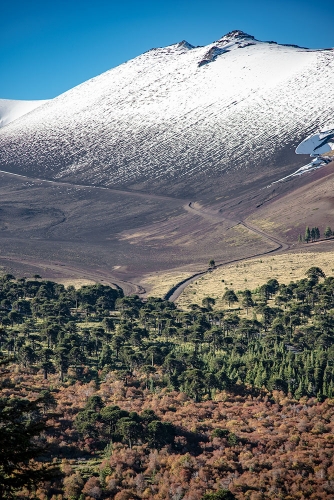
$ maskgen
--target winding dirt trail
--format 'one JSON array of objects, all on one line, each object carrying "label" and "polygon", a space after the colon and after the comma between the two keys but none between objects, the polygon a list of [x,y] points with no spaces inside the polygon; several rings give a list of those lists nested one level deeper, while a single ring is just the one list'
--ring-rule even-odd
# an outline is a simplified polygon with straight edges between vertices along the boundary
[{"label": "winding dirt trail", "polygon": [[[192,214],[196,214],[212,222],[224,222],[227,229],[240,225],[252,232],[277,245],[275,248],[268,251],[255,254],[246,257],[223,262],[215,265],[221,267],[233,263],[239,262],[268,254],[284,251],[289,249],[289,245],[266,233],[262,230],[242,220],[236,220],[226,217],[220,212],[208,208],[204,208],[196,202],[189,202],[184,199],[161,195],[157,195],[149,193],[92,185],[76,184],[71,182],[42,179],[0,170],[0,174],[5,174],[36,182],[43,182],[60,186],[67,186],[85,189],[90,189],[105,190],[124,195],[157,200],[161,199],[173,202],[185,202],[184,210]],[[122,287],[126,294],[143,294],[147,291],[139,284],[117,278],[111,274],[95,269],[85,271],[86,278],[105,281],[116,286]],[[212,269],[206,269],[193,274],[188,278],[178,283],[165,294],[164,298],[173,302],[178,298],[186,287],[200,276],[212,271]],[[55,262],[50,262],[45,266],[53,269],[60,265],[71,273],[80,274],[80,270],[74,266],[69,266]],[[2,256],[2,259],[25,262],[34,265],[38,262],[33,259],[20,259],[10,256]],[[66,215],[63,220],[57,223],[59,224],[66,220]]]},{"label": "winding dirt trail", "polygon": [[271,253],[274,251],[276,252],[280,250],[284,251],[289,249],[290,245],[286,243],[281,241],[274,237],[270,235],[269,235],[262,230],[244,221],[240,221],[239,224],[243,226],[249,230],[254,232],[265,238],[270,241],[278,245],[278,247],[274,250],[269,251],[271,252],[264,252],[267,253]]},{"label": "winding dirt trail", "polygon": [[0,174],[4,174],[20,178],[34,182],[44,182],[49,184],[53,184],[59,186],[65,186],[86,189],[94,189],[107,191],[112,192],[118,194],[123,194],[128,196],[132,196],[142,198],[148,198],[154,200],[171,200],[183,202],[186,202],[186,200],[182,198],[174,198],[170,196],[163,195],[159,195],[148,193],[141,191],[137,191],[128,189],[124,189],[113,188],[102,186],[81,184],[73,183],[65,181],[59,180],[51,180],[34,177],[27,176],[22,174],[18,174],[6,171],[0,170]]},{"label": "winding dirt trail", "polygon": [[40,259],[26,258],[21,258],[10,255],[4,255],[0,254],[0,263],[13,262],[38,268],[42,267],[46,271],[53,273],[62,272],[62,279],[75,281],[80,279],[87,280],[94,282],[101,282],[106,285],[114,286],[116,288],[121,288],[126,295],[138,294],[143,294],[147,292],[142,286],[127,280],[119,278],[101,269],[87,268],[84,270],[74,265],[67,264],[57,261],[44,261]]},{"label": "winding dirt trail", "polygon": [[[287,243],[283,242],[272,236],[267,234],[262,230],[246,222],[239,220],[226,219],[223,215],[218,212],[214,212],[207,209],[203,209],[197,204],[190,201],[185,209],[188,211],[193,211],[205,218],[208,218],[212,220],[219,220],[227,222],[230,228],[239,225],[240,225],[277,245],[276,248],[263,252],[255,254],[242,258],[235,259],[216,264],[216,268],[225,266],[232,263],[242,262],[249,259],[266,255],[286,251],[291,247]],[[198,272],[176,284],[165,294],[164,299],[174,302],[181,294],[185,288],[199,277],[213,271],[211,268]]]}]

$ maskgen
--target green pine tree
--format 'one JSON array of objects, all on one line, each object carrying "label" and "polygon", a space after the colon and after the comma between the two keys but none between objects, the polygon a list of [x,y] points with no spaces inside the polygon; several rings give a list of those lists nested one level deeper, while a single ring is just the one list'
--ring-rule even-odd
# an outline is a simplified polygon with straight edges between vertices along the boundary
[{"label": "green pine tree", "polygon": [[325,239],[326,238],[328,238],[332,236],[333,234],[333,233],[330,227],[328,226],[327,226],[324,232]]}]

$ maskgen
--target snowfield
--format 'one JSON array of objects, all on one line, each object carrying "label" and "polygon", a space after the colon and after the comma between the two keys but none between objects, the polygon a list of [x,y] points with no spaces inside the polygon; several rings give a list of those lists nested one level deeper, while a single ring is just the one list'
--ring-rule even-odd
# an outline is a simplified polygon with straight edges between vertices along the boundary
[{"label": "snowfield", "polygon": [[26,114],[47,102],[46,100],[27,101],[21,100],[16,100],[0,99],[0,128],[4,126]]},{"label": "snowfield", "polygon": [[316,156],[320,155],[325,154],[334,150],[334,125],[329,125],[322,128],[317,134],[309,136],[301,142],[296,149],[296,154],[308,154],[311,156]]},{"label": "snowfield", "polygon": [[299,160],[294,153],[296,146],[305,136],[315,133],[321,125],[333,119],[334,63],[334,50],[313,50],[258,41],[242,32],[236,31],[205,47],[194,47],[186,42],[152,50],[70,90],[1,129],[0,134],[0,169],[51,179],[59,179],[110,186],[124,185],[140,187],[155,182],[165,186],[179,182],[191,183],[193,179],[224,176],[227,171],[245,171],[261,175],[269,166],[278,172],[295,171]]},{"label": "snowfield", "polygon": [[334,150],[334,124],[324,126],[318,133],[309,136],[305,139],[297,146],[296,151],[297,154],[307,154],[314,158],[311,162],[303,166],[293,173],[279,180],[274,182],[275,183],[287,180],[296,176],[299,176],[319,168],[333,160],[332,153]]}]

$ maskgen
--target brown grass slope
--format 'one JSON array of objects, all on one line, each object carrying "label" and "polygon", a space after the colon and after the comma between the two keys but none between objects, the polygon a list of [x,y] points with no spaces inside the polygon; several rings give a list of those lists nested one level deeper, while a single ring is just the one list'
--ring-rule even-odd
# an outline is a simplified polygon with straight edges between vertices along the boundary
[{"label": "brown grass slope", "polygon": [[334,161],[324,167],[313,172],[291,181],[287,181],[277,188],[275,197],[260,206],[253,211],[247,219],[250,222],[265,230],[269,233],[278,236],[282,239],[291,243],[296,243],[299,234],[304,235],[306,226],[315,227],[319,227],[322,237],[325,227],[329,225],[334,228]]},{"label": "brown grass slope", "polygon": [[[240,225],[238,221],[243,220],[290,245],[296,244],[299,233],[303,233],[307,224],[319,226],[321,232],[327,224],[334,227],[333,202],[334,172],[332,163],[322,169],[291,181],[264,188],[255,182],[242,184],[237,178],[234,188],[228,195],[214,196],[204,204],[190,199],[121,190],[97,188],[57,182],[49,182],[2,173],[0,191],[0,265],[7,271],[20,274],[41,274],[44,278],[101,281],[120,284],[128,294],[143,291],[137,284],[149,291],[165,291],[177,281],[177,276],[185,276],[206,268],[209,259],[213,258],[220,263],[246,258],[276,249],[277,245],[265,237]],[[165,283],[161,283],[161,273],[172,273]],[[311,247],[320,251],[323,246],[318,244]]]}]

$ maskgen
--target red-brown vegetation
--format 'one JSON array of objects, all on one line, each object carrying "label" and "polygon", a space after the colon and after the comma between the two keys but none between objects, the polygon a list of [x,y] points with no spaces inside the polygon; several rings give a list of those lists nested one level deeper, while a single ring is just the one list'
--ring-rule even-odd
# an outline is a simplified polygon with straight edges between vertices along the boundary
[{"label": "red-brown vegetation", "polygon": [[[155,394],[132,386],[132,379],[127,381],[127,387],[121,381],[110,378],[98,386],[93,382],[88,383],[60,384],[55,375],[45,381],[41,373],[33,374],[23,373],[13,366],[7,377],[7,388],[3,387],[2,396],[14,395],[34,399],[42,390],[51,387],[58,406],[48,411],[48,429],[39,439],[49,445],[48,460],[60,463],[64,477],[61,482],[47,483],[37,491],[38,498],[57,500],[68,498],[129,500],[133,499],[200,500],[206,492],[227,488],[239,499],[333,499],[334,491],[334,401],[329,399],[320,404],[315,398],[292,400],[277,391],[271,395],[249,396],[236,396],[227,392],[217,393],[215,400],[196,403],[185,394],[164,389]],[[171,423],[179,430],[174,446],[169,445],[157,450],[139,441],[130,448],[127,443],[117,442],[101,451],[97,437],[81,439],[73,424],[76,415],[85,405],[92,394],[100,396],[106,406],[117,404],[121,409],[138,412],[151,408],[162,421]]]}]

